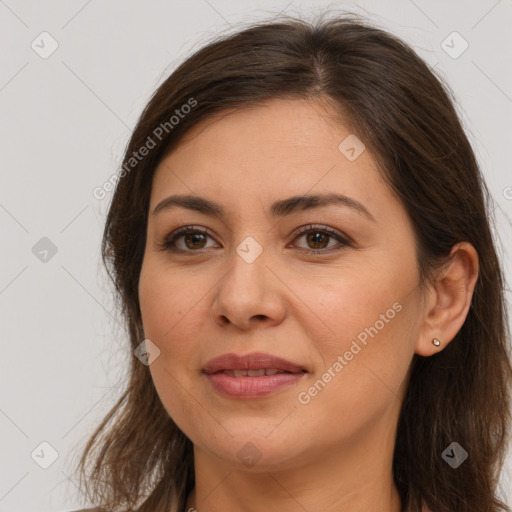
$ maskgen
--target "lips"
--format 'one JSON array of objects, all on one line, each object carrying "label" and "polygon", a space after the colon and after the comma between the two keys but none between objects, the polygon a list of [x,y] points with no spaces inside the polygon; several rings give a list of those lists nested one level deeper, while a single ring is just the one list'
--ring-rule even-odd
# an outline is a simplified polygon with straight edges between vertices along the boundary
[{"label": "lips", "polygon": [[253,353],[243,356],[239,356],[235,354],[225,354],[209,361],[202,370],[215,391],[225,397],[240,399],[257,399],[265,397],[291,385],[295,384],[309,372],[303,367],[279,357],[261,353]]},{"label": "lips", "polygon": [[[203,373],[212,374],[222,372],[229,374],[229,372],[237,372],[230,376],[251,376],[272,375],[276,373],[299,373],[308,371],[304,367],[279,357],[263,353],[254,353],[241,356],[233,353],[224,354],[207,362],[203,369]],[[264,373],[260,373],[263,369]]]}]

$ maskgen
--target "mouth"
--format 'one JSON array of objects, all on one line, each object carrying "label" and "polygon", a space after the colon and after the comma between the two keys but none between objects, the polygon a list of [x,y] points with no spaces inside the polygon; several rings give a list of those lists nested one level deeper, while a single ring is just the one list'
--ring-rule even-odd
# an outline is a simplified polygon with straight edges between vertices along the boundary
[{"label": "mouth", "polygon": [[251,377],[269,376],[279,374],[283,374],[298,373],[300,372],[293,372],[281,370],[273,368],[260,368],[262,369],[248,370],[222,370],[218,372],[215,372],[215,374],[222,373],[229,376],[234,377],[242,377],[246,376]]},{"label": "mouth", "polygon": [[215,391],[225,397],[243,399],[260,398],[269,395],[295,383],[308,373],[307,368],[279,357],[261,353],[254,353],[241,356],[232,353],[222,355],[209,361],[202,370]]},{"label": "mouth", "polygon": [[[208,361],[202,369],[204,373],[211,374],[228,371],[242,371],[247,373],[236,375],[239,376],[262,376],[261,371],[267,372],[271,375],[274,373],[298,373],[308,371],[305,367],[280,357],[258,352],[242,355],[231,353],[224,354]],[[260,372],[251,374],[253,371]]]}]

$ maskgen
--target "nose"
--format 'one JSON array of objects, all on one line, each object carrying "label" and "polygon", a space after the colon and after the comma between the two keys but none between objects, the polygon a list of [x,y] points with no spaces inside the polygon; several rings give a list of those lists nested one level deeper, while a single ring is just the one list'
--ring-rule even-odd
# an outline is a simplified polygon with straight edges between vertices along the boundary
[{"label": "nose", "polygon": [[219,283],[211,307],[211,317],[215,323],[224,327],[229,326],[243,330],[276,326],[282,322],[286,314],[285,292],[286,287],[276,271],[272,269],[272,263],[264,252],[254,261],[248,264],[235,250],[229,262],[229,268]]}]

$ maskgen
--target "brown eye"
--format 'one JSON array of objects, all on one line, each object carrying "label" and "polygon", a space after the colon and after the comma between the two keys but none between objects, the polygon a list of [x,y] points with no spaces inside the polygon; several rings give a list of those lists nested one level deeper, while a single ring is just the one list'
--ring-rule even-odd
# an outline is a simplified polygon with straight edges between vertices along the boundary
[{"label": "brown eye", "polygon": [[310,232],[306,234],[306,239],[311,248],[318,249],[322,249],[326,247],[328,243],[329,235],[323,233],[317,232]]},{"label": "brown eye", "polygon": [[[351,245],[347,239],[342,234],[327,227],[323,226],[317,227],[311,225],[300,228],[295,239],[305,238],[307,247],[299,247],[309,253],[314,253],[331,252],[329,248],[336,247],[334,250],[340,249]],[[333,244],[329,247],[330,240],[339,242]]]},{"label": "brown eye", "polygon": [[[310,253],[319,254],[326,252],[331,252],[331,248],[338,250],[351,245],[349,241],[340,233],[324,226],[318,227],[309,225],[302,227],[296,235],[295,240],[302,238],[306,240],[306,247],[297,247],[302,250]],[[196,252],[200,253],[203,249],[207,249],[208,238],[214,239],[207,231],[190,226],[185,226],[171,233],[161,245],[163,250],[180,253],[191,253]],[[331,241],[336,242],[329,245]]]},{"label": "brown eye", "polygon": [[174,252],[198,252],[206,248],[208,238],[212,238],[207,232],[201,229],[195,228],[192,226],[185,226],[173,232],[161,245],[162,249]]},{"label": "brown eye", "polygon": [[202,249],[205,244],[207,235],[200,233],[187,233],[183,235],[184,244],[190,249],[198,249],[196,248]]}]

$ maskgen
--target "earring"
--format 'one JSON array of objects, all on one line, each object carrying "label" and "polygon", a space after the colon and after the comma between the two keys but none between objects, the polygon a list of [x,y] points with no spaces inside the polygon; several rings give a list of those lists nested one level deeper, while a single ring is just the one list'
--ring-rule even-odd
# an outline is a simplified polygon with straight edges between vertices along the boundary
[{"label": "earring", "polygon": [[441,345],[441,341],[439,339],[435,338],[432,341],[433,345],[436,345],[434,346],[439,347]]}]

